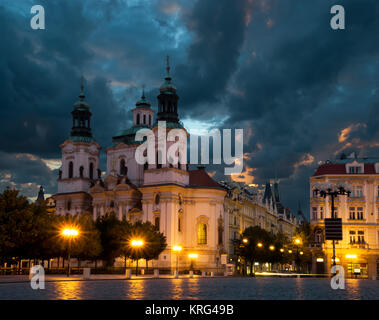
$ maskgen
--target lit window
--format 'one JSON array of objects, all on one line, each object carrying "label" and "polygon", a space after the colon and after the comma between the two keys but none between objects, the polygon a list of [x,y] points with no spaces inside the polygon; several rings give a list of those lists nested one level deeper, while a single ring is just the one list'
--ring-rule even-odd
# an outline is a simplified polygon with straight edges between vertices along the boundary
[{"label": "lit window", "polygon": [[207,225],[204,223],[200,223],[198,226],[198,244],[207,244]]},{"label": "lit window", "polygon": [[350,243],[353,244],[355,243],[355,236],[356,232],[354,231],[350,231],[349,233],[350,239]]}]

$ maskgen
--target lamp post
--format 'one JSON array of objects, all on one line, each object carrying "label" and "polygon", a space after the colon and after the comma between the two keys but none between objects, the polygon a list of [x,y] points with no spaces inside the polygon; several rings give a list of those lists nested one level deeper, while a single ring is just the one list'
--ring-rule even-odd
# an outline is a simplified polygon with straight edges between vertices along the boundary
[{"label": "lamp post", "polygon": [[71,266],[70,262],[71,258],[71,245],[72,239],[76,238],[79,234],[79,232],[77,229],[70,227],[72,228],[64,228],[61,233],[68,241],[68,262],[67,277],[69,277],[70,276]]},{"label": "lamp post", "polygon": [[179,255],[182,250],[182,246],[174,246],[173,249],[174,252],[175,250],[176,254],[176,271],[178,275],[178,263]]},{"label": "lamp post", "polygon": [[144,245],[144,241],[140,239],[132,239],[130,243],[132,247],[136,252],[136,276],[138,276],[138,268],[139,252],[140,248]]},{"label": "lamp post", "polygon": [[[299,246],[300,246],[302,242],[300,238],[296,238],[295,240],[294,238],[294,242],[296,247],[296,263],[297,271],[300,272],[300,263],[299,250]],[[302,253],[301,254],[302,256]]]},{"label": "lamp post", "polygon": [[[330,195],[331,203],[331,218],[337,218],[335,217],[334,208],[334,199],[340,195],[347,195],[347,197],[349,197],[351,192],[351,187],[348,183],[340,182],[339,181],[336,185],[330,182],[326,182],[328,183],[320,184],[316,184],[314,187],[314,192],[316,196],[318,195],[321,197],[325,198]],[[335,257],[335,240],[331,240],[333,241],[333,266],[337,265],[336,264]]]}]

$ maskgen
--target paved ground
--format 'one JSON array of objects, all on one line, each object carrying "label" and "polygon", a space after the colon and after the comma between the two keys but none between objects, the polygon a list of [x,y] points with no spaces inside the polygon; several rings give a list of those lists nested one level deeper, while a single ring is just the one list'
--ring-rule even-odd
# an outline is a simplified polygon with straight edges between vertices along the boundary
[{"label": "paved ground", "polygon": [[379,299],[379,282],[370,280],[346,279],[346,290],[333,290],[330,285],[330,279],[304,278],[275,278],[271,277],[261,278],[223,277],[206,278],[196,277],[192,279],[186,278],[175,279],[169,278],[151,279],[140,277],[138,279],[124,280],[113,275],[95,275],[92,281],[84,281],[78,276],[68,279],[63,276],[49,276],[44,290],[33,290],[26,276],[13,277],[14,282],[1,282],[0,287],[0,299],[4,300],[21,299],[25,300],[56,299],[132,299],[153,300],[170,299],[204,299],[217,300],[230,299],[241,300],[245,299],[300,300],[314,299],[319,300],[366,300]]}]

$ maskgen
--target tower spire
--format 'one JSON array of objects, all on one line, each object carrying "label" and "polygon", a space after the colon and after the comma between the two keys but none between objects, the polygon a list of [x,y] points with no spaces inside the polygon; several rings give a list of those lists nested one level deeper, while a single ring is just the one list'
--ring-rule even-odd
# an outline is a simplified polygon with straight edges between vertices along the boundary
[{"label": "tower spire", "polygon": [[166,77],[169,78],[170,78],[169,72],[170,70],[169,60],[169,56],[167,54],[166,61],[166,70],[167,74]]},{"label": "tower spire", "polygon": [[81,82],[80,86],[81,90],[79,97],[81,101],[84,101],[85,96],[84,93],[84,77],[82,74],[81,78]]}]

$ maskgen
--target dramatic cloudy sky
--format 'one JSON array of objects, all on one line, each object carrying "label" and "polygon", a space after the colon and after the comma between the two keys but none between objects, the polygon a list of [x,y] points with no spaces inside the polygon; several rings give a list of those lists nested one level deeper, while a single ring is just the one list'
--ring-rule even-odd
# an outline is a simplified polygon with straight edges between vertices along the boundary
[{"label": "dramatic cloudy sky", "polygon": [[[379,71],[379,2],[375,0],[323,0],[315,1],[293,0],[82,0],[2,0],[0,4],[0,189],[12,185],[30,197],[35,196],[41,183],[49,194],[56,193],[60,153],[59,145],[68,137],[71,124],[71,109],[79,93],[80,75],[85,75],[87,100],[93,112],[93,130],[95,138],[104,148],[110,145],[113,134],[130,126],[130,112],[139,96],[142,83],[146,84],[149,98],[155,109],[157,89],[163,80],[166,54],[171,57],[172,73],[180,98],[180,116],[186,126],[198,132],[214,127],[245,129],[245,157],[243,174],[232,179],[249,183],[260,184],[276,177],[280,180],[283,202],[295,211],[299,200],[307,208],[309,179],[320,161],[334,158],[343,151],[358,150],[361,156],[379,156],[379,95],[378,91]],[[346,11],[346,30],[336,32],[330,28],[330,6],[342,3]],[[46,16],[46,30],[30,29],[30,8],[36,4],[43,4]],[[221,169],[211,165],[207,170],[218,179],[224,179]]]}]

